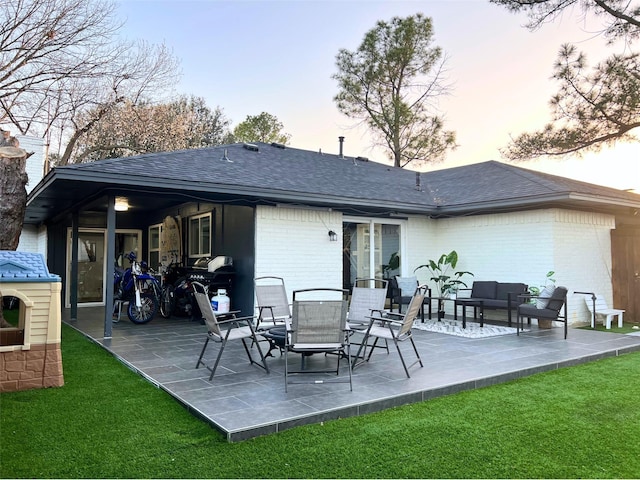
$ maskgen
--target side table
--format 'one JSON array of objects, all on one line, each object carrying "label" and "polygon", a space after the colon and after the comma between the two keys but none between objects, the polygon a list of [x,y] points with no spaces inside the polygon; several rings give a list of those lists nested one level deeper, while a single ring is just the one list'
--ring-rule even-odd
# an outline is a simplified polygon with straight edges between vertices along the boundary
[{"label": "side table", "polygon": [[463,329],[466,328],[466,307],[474,307],[474,319],[476,319],[476,312],[479,310],[480,327],[484,327],[484,303],[482,299],[462,299],[455,299],[454,308],[455,312],[455,316],[457,319],[457,310],[458,306],[462,306],[462,315]]}]

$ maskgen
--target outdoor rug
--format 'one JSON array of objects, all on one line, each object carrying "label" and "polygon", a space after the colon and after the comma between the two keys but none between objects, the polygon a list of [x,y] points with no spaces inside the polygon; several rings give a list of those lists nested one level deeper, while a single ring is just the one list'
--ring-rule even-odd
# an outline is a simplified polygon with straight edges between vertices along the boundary
[{"label": "outdoor rug", "polygon": [[485,323],[483,328],[479,323],[467,321],[465,330],[462,327],[462,321],[458,320],[443,319],[442,321],[432,320],[425,320],[424,324],[419,321],[415,322],[413,328],[428,331],[469,338],[483,338],[502,335],[517,334],[516,327],[500,326]]}]

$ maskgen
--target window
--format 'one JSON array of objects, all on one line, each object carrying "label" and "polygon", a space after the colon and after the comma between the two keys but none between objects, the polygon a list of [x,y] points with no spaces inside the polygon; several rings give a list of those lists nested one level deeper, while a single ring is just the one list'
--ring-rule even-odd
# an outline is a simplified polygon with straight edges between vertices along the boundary
[{"label": "window", "polygon": [[151,268],[157,269],[160,264],[160,243],[162,231],[162,224],[157,224],[149,227],[148,263]]},{"label": "window", "polygon": [[189,218],[189,257],[198,257],[209,256],[211,253],[211,213],[192,217]]}]

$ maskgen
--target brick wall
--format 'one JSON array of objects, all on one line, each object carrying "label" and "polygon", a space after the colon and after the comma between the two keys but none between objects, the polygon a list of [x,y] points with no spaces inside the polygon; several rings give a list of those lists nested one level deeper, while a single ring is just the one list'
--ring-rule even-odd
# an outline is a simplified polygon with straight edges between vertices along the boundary
[{"label": "brick wall", "polygon": [[[474,275],[470,280],[493,280],[507,282],[521,282],[534,286],[543,285],[548,271],[555,271],[556,284],[565,286],[569,289],[568,302],[569,323],[588,322],[590,318],[582,295],[573,295],[573,291],[593,291],[604,294],[610,301],[612,296],[611,273],[611,254],[610,231],[615,228],[615,220],[613,216],[603,214],[555,209],[444,219],[435,221],[414,219],[409,223],[421,224],[436,231],[430,234],[430,256],[418,261],[412,256],[413,264],[425,263],[430,258],[436,259],[441,254],[456,250],[461,258],[456,269],[473,271]],[[425,227],[412,226],[408,232],[420,232],[424,235]],[[422,280],[426,280],[425,272],[417,274]],[[418,239],[413,239],[410,244],[418,243]]]},{"label": "brick wall", "polygon": [[[256,213],[256,251],[255,276],[278,276],[284,278],[288,296],[291,301],[293,290],[308,288],[342,288],[342,213],[325,210],[313,210],[262,206],[258,206]],[[328,230],[332,230],[338,234],[338,241],[329,241]]]},{"label": "brick wall", "polygon": [[[612,294],[611,275],[610,232],[615,226],[615,219],[611,215],[556,209],[486,215],[434,220],[423,217],[410,217],[403,226],[406,246],[402,262],[403,275],[412,275],[416,267],[453,250],[458,252],[461,259],[456,269],[472,271],[475,277],[465,277],[470,287],[473,280],[493,280],[505,282],[522,282],[532,286],[541,286],[545,281],[547,271],[555,271],[556,284],[565,286],[569,289],[568,312],[570,323],[587,323],[590,317],[582,295],[574,295],[573,291],[592,291],[603,294],[610,302]],[[268,207],[258,207],[256,221],[256,276],[271,275],[284,277],[290,298],[292,290],[323,286],[341,288],[342,250],[342,216],[338,212]],[[339,234],[338,242],[329,242],[327,233],[330,228]],[[425,269],[416,273],[420,281],[429,283]]]}]

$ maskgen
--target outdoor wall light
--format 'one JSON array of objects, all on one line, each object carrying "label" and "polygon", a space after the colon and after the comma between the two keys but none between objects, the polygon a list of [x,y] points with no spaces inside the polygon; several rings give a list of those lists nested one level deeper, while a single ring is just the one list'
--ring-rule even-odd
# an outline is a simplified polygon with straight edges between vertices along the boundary
[{"label": "outdoor wall light", "polygon": [[336,232],[332,230],[329,230],[328,234],[330,241],[334,242],[337,241],[338,236]]},{"label": "outdoor wall light", "polygon": [[116,211],[128,211],[129,207],[128,201],[126,197],[116,197],[115,203],[115,207],[114,207]]}]

